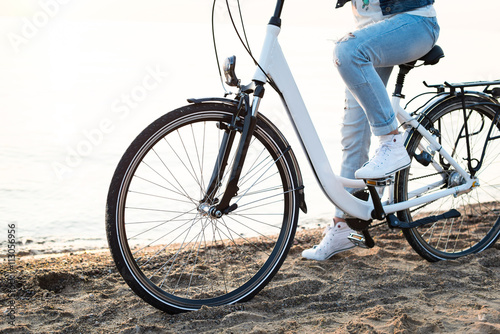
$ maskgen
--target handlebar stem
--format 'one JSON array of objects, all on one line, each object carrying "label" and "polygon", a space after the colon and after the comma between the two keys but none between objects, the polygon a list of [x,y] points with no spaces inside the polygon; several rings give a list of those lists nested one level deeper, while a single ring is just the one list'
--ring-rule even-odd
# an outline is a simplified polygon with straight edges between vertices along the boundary
[{"label": "handlebar stem", "polygon": [[281,27],[281,17],[280,19],[281,14],[284,4],[284,0],[277,0],[277,2],[274,14],[269,23],[278,27]]}]

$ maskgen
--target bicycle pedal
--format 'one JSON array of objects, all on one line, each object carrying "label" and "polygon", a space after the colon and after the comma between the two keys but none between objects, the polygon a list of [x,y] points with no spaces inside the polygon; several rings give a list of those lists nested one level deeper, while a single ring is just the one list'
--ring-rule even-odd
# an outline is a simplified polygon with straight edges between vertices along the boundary
[{"label": "bicycle pedal", "polygon": [[361,234],[354,232],[350,234],[348,238],[353,244],[359,247],[365,248],[369,248],[366,242],[366,241],[365,237]]},{"label": "bicycle pedal", "polygon": [[394,174],[393,174],[384,178],[374,179],[365,179],[365,181],[366,185],[371,186],[379,187],[388,186],[392,185],[394,182]]}]

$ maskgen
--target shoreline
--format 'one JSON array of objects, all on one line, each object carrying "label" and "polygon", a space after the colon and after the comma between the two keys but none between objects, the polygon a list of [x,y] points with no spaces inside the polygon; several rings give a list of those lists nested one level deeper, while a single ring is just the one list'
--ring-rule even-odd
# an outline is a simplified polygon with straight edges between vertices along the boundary
[{"label": "shoreline", "polygon": [[[298,230],[295,243],[282,267],[270,283],[254,299],[242,304],[202,309],[198,311],[174,315],[170,315],[155,309],[134,294],[119,275],[107,249],[76,251],[72,253],[20,256],[17,261],[13,279],[15,290],[9,292],[4,284],[0,287],[1,313],[5,318],[9,311],[6,307],[12,300],[14,305],[15,327],[3,321],[0,325],[0,333],[132,333],[327,333],[500,333],[500,244],[495,245],[482,253],[444,262],[430,263],[420,258],[408,245],[402,235],[393,231],[381,231],[375,235],[377,245],[371,249],[358,248],[333,256],[330,260],[321,262],[305,260],[299,254],[320,240],[322,229]],[[8,262],[0,259],[0,269],[5,272]]]},{"label": "shoreline", "polygon": [[[20,250],[15,253],[15,257],[18,259],[30,259],[42,258],[46,257],[79,254],[90,252],[109,251],[109,249],[106,245],[105,247],[85,248],[76,248],[54,249],[50,249],[46,251],[41,251],[29,249],[30,250]],[[6,254],[0,254],[0,262],[7,261],[9,256]]]},{"label": "shoreline", "polygon": [[[84,239],[75,239],[74,236],[70,236],[55,238],[44,237],[39,240],[34,237],[30,237],[22,236],[17,238],[16,245],[16,256],[20,258],[22,257],[41,256],[49,256],[53,254],[79,253],[88,251],[101,250],[108,250],[109,246],[105,237],[105,232],[103,232],[104,238],[100,239],[96,238]],[[331,218],[324,218],[331,216],[326,214],[311,216],[307,216],[299,219],[297,231],[312,230],[318,228],[322,229],[330,224]],[[6,248],[9,243],[0,241],[0,248]],[[7,253],[0,253],[0,262],[7,257]]]}]

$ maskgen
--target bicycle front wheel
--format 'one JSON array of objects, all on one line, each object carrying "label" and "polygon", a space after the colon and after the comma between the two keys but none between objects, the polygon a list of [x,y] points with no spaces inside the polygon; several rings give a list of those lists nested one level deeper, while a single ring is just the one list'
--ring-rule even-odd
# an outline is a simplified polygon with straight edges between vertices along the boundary
[{"label": "bicycle front wheel", "polygon": [[[422,118],[422,125],[431,130],[446,151],[467,171],[478,179],[480,186],[474,188],[469,192],[455,196],[448,196],[412,209],[399,212],[400,218],[408,222],[429,216],[436,215],[455,209],[461,213],[461,217],[440,220],[434,223],[410,229],[403,230],[406,239],[416,252],[429,261],[447,260],[482,251],[492,245],[500,236],[500,188],[498,178],[498,171],[500,167],[500,145],[496,139],[488,141],[488,133],[491,139],[500,136],[500,124],[496,113],[499,109],[489,98],[469,95],[465,97],[466,108],[464,113],[461,96],[449,98],[436,106]],[[396,182],[396,200],[400,201],[422,195],[425,189],[429,189],[425,194],[460,185],[463,181],[459,174],[437,153],[429,152],[429,142],[414,130],[407,143],[407,149],[412,161],[411,166],[398,174]],[[467,124],[468,137],[465,133],[465,124]],[[469,143],[470,156],[468,152],[467,139]],[[425,158],[423,151],[430,154]]]},{"label": "bicycle front wheel", "polygon": [[[293,241],[298,219],[298,200],[302,193],[302,186],[294,155],[284,138],[268,120],[259,116],[238,185],[239,190],[232,203],[237,205],[237,209],[219,218],[207,214],[202,202],[213,173],[224,132],[237,112],[234,105],[219,103],[202,103],[187,106],[166,114],[146,128],[128,148],[116,170],[108,193],[106,223],[108,241],[113,258],[123,278],[136,294],[158,309],[171,313],[200,309],[203,305],[212,306],[223,305],[249,300],[268,283],[281,266]],[[229,166],[218,186],[213,202],[221,198],[230,174]],[[232,163],[237,145],[233,145],[228,162]],[[237,132],[235,143],[241,133]]]}]

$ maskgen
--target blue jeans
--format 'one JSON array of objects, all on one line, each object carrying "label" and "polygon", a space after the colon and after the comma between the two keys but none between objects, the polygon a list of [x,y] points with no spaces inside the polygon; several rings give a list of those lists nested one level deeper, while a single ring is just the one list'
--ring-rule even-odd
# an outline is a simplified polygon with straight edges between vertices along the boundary
[{"label": "blue jeans", "polygon": [[[391,73],[394,66],[415,60],[426,54],[435,44],[439,34],[439,28],[436,18],[429,18],[403,13],[373,24],[349,34],[338,42],[335,49],[335,64],[346,85],[346,100],[341,131],[343,152],[341,168],[341,176],[348,178],[354,178],[354,174],[368,159],[371,134],[378,136],[384,135],[396,130],[398,125],[386,87]],[[335,216],[343,218],[343,213],[338,209]]]}]

